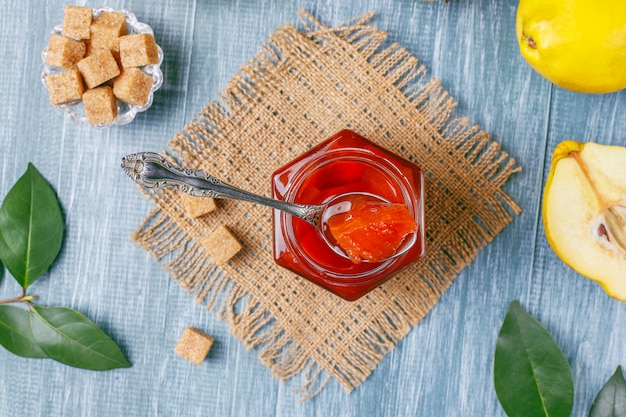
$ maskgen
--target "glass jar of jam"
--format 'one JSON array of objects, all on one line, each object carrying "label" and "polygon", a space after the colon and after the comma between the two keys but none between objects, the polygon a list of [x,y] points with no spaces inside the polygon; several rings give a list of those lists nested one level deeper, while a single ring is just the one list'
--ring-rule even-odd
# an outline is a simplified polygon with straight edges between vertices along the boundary
[{"label": "glass jar of jam", "polygon": [[301,204],[325,204],[339,196],[352,193],[367,194],[385,202],[404,204],[417,223],[417,230],[411,247],[399,256],[376,262],[354,262],[338,253],[323,236],[323,232],[306,222],[274,209],[274,258],[276,263],[336,294],[344,299],[351,301],[356,300],[381,284],[406,266],[422,257],[424,253],[424,186],[423,173],[418,166],[392,153],[350,130],[342,130],[333,136],[273,173],[272,178],[273,198]]}]

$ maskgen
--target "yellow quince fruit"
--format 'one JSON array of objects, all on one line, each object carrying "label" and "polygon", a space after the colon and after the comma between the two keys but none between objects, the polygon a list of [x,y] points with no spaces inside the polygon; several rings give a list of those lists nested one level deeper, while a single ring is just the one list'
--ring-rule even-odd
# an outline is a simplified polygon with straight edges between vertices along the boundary
[{"label": "yellow quince fruit", "polygon": [[550,170],[544,193],[542,208],[544,229],[549,243],[561,260],[581,274],[599,283],[610,296],[626,301],[626,147],[601,145],[592,142],[584,143],[568,140],[557,145],[553,153]]},{"label": "yellow quince fruit", "polygon": [[563,88],[583,93],[608,93],[626,88],[626,0],[521,0],[517,9],[516,32],[521,54],[536,71],[553,83]]}]

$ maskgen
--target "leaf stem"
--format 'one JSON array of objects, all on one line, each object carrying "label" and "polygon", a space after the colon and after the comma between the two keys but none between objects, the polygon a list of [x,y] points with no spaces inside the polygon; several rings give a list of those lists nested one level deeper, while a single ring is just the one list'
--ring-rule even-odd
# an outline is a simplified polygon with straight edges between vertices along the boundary
[{"label": "leaf stem", "polygon": [[37,296],[26,296],[26,289],[24,288],[21,295],[13,298],[2,300],[0,300],[0,305],[12,303],[15,303],[22,302],[30,306],[30,301],[36,300]]}]

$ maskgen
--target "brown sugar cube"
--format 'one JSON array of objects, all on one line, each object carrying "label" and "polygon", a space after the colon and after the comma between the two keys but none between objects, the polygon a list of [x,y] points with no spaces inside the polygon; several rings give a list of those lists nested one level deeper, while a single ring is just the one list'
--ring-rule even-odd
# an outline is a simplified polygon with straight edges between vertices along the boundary
[{"label": "brown sugar cube", "polygon": [[81,73],[88,88],[93,88],[119,75],[120,74],[120,70],[111,52],[107,50],[100,51],[81,60],[77,64],[78,69]]},{"label": "brown sugar cube", "polygon": [[132,105],[143,106],[147,103],[152,84],[152,77],[138,68],[129,68],[121,71],[121,74],[113,81],[113,92],[117,99]]},{"label": "brown sugar cube", "polygon": [[109,32],[103,32],[98,34],[92,34],[87,50],[87,55],[93,54],[103,50],[108,50],[112,52],[114,56],[119,56],[119,39],[116,35]]},{"label": "brown sugar cube", "polygon": [[56,67],[71,69],[84,57],[86,50],[85,44],[81,41],[74,40],[58,34],[52,34],[49,41],[46,56],[46,64]]},{"label": "brown sugar cube", "polygon": [[48,90],[50,102],[55,105],[59,105],[81,100],[84,90],[82,78],[79,71],[73,70],[65,71],[55,75],[46,76],[46,83]]},{"label": "brown sugar cube", "polygon": [[185,193],[181,193],[181,199],[186,212],[189,216],[193,218],[197,218],[203,215],[213,211],[217,208],[214,198],[202,197],[196,197]]},{"label": "brown sugar cube", "polygon": [[117,115],[117,107],[115,98],[111,86],[103,86],[85,91],[82,98],[86,116],[88,123],[93,124],[109,123],[114,121],[114,120]]},{"label": "brown sugar cube", "polygon": [[216,265],[222,265],[232,258],[242,247],[238,241],[223,224],[221,225],[209,236],[203,240],[202,244]]},{"label": "brown sugar cube", "polygon": [[118,37],[128,34],[125,15],[120,12],[103,12],[95,18],[92,23],[90,28],[92,37],[107,34]]},{"label": "brown sugar cube", "polygon": [[125,69],[126,68],[150,65],[158,63],[158,49],[154,38],[152,35],[144,33],[145,34],[136,34],[119,37],[120,56],[122,65]]},{"label": "brown sugar cube", "polygon": [[95,39],[84,40],[86,47],[85,58],[95,54],[106,50],[110,51],[116,62],[119,68],[121,68],[121,63],[119,55],[119,44],[117,40],[119,38],[114,38],[113,40],[103,39]]},{"label": "brown sugar cube", "polygon": [[83,41],[85,44],[86,48],[85,57],[87,57],[93,54],[94,50],[91,46],[91,41],[88,39]]},{"label": "brown sugar cube", "polygon": [[93,17],[93,12],[91,8],[78,6],[66,6],[64,10],[64,15],[62,31],[64,36],[77,39],[89,39],[91,31],[90,28]]},{"label": "brown sugar cube", "polygon": [[214,339],[198,329],[189,326],[184,329],[182,336],[174,350],[175,353],[187,360],[197,365],[201,365],[208,353],[214,341]]},{"label": "brown sugar cube", "polygon": [[91,40],[89,49],[91,53],[96,53],[105,49],[111,51],[116,60],[119,60],[119,44],[118,37],[128,34],[126,19],[122,13],[118,12],[103,12],[94,20],[91,26]]},{"label": "brown sugar cube", "polygon": [[103,32],[96,34],[92,33],[92,36],[87,45],[86,57],[102,51],[106,50],[110,51],[115,59],[119,68],[121,65],[119,47],[119,37],[113,33],[109,32]]}]

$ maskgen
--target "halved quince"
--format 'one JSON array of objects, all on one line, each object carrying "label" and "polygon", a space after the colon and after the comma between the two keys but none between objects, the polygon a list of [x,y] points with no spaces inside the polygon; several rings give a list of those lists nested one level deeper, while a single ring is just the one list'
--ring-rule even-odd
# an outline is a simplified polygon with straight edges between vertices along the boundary
[{"label": "halved quince", "polygon": [[547,238],[555,253],[568,265],[579,273],[599,283],[609,295],[617,299],[626,300],[626,147],[601,145],[592,142],[584,143],[568,140],[557,145],[553,153],[550,171],[545,190],[542,209],[544,226]]}]

